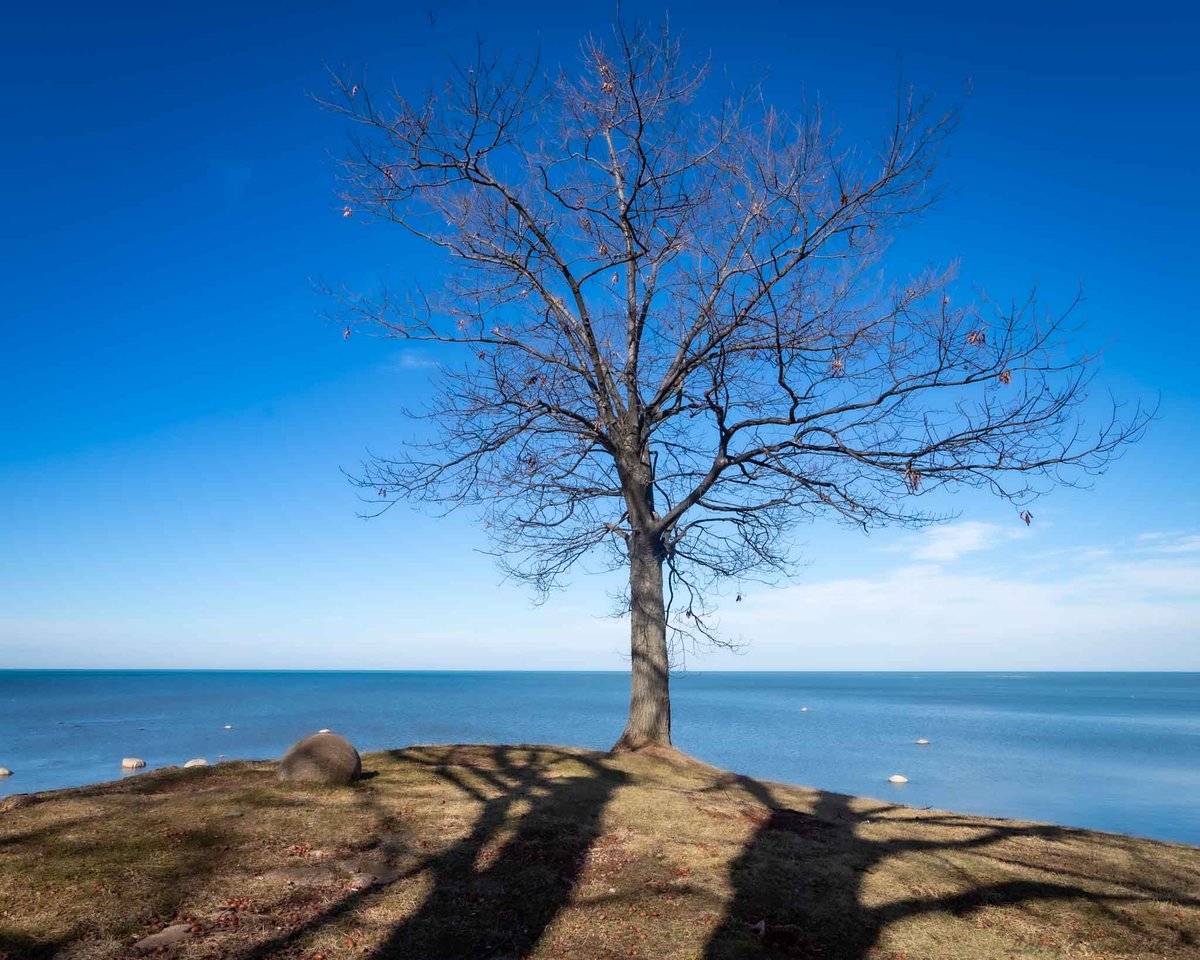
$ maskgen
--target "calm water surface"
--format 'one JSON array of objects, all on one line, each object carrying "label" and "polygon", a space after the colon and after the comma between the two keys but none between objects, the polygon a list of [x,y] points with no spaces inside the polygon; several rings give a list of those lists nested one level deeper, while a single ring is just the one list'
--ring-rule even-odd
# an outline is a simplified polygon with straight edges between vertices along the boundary
[{"label": "calm water surface", "polygon": [[[1053,822],[1200,844],[1200,674],[802,673],[690,673],[673,681],[676,745],[710,763],[756,776],[922,806]],[[298,737],[327,726],[345,735],[363,751],[430,742],[547,742],[607,749],[619,734],[627,707],[628,679],[622,673],[536,673],[98,672],[0,671],[0,764],[16,774],[0,781],[0,795],[63,787],[116,778],[122,756],[141,756],[151,768],[181,763],[193,757],[266,758],[279,756]],[[894,772],[911,778],[905,786],[886,782]],[[912,745],[921,736],[933,741],[927,748]]]}]

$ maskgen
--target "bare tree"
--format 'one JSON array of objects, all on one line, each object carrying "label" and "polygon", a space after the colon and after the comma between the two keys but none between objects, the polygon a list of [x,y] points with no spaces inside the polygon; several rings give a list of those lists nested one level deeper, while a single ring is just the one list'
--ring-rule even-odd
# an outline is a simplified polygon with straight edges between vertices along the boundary
[{"label": "bare tree", "polygon": [[436,424],[438,439],[368,463],[358,482],[374,492],[479,508],[508,570],[545,592],[586,555],[628,568],[632,666],[631,706],[620,749],[670,742],[669,651],[683,637],[720,641],[706,597],[722,578],[786,574],[789,526],[825,514],[858,526],[935,522],[919,498],[942,485],[985,487],[1022,509],[1038,492],[1098,471],[1145,426],[1146,414],[1105,404],[1099,423],[1084,423],[1094,357],[1069,353],[1070,313],[1048,316],[1032,298],[1012,306],[952,300],[953,267],[891,283],[883,274],[884,253],[898,229],[931,207],[938,149],[956,121],[905,90],[879,143],[864,151],[842,148],[816,106],[789,117],[765,103],[758,89],[736,97],[703,97],[706,68],[685,65],[672,38],[618,25],[609,44],[587,39],[577,69],[554,72],[478,59],[419,102],[393,93],[379,100],[355,80],[340,77],[333,107],[351,119],[353,149],[346,163],[346,215],[369,214],[397,224],[445,254],[444,284],[342,301],[347,322],[369,324],[389,336],[445,347],[436,400],[420,414]]}]

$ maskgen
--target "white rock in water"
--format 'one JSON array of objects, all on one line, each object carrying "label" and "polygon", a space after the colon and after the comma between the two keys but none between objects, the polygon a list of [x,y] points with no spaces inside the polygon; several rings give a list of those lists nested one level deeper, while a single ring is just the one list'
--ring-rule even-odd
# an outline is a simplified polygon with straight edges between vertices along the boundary
[{"label": "white rock in water", "polygon": [[184,765],[185,768],[200,767],[208,766],[209,765],[207,760],[203,758],[197,758],[187,761]]},{"label": "white rock in water", "polygon": [[11,776],[13,773],[9,768],[0,767],[0,777],[4,777]]},{"label": "white rock in water", "polygon": [[923,738],[915,740],[915,744],[920,745],[930,745],[930,740]]},{"label": "white rock in water", "polygon": [[225,724],[224,729],[228,730],[233,729],[233,726],[230,724]]},{"label": "white rock in water", "polygon": [[806,706],[800,708],[800,712],[807,712],[809,708]]},{"label": "white rock in water", "polygon": [[889,777],[889,782],[900,784],[909,782],[907,777],[897,774],[896,774]]},{"label": "white rock in water", "polygon": [[320,730],[317,732],[323,734],[332,733],[332,732],[329,728],[324,728]]},{"label": "white rock in water", "polygon": [[127,769],[138,769],[143,768],[147,765],[144,760],[137,758],[124,758],[121,763],[122,768]]}]

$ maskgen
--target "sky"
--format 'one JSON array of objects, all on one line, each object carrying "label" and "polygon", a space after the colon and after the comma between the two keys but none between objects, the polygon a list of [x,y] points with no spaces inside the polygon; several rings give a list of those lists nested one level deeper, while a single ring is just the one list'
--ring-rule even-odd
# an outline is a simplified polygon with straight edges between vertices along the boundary
[{"label": "sky", "polygon": [[[582,574],[540,608],[492,565],[477,517],[398,509],[369,522],[343,474],[408,435],[399,410],[427,390],[431,357],[391,342],[351,337],[324,319],[320,280],[357,288],[424,279],[434,264],[395,231],[342,217],[335,175],[347,131],[312,99],[330,90],[328,66],[366,70],[367,80],[418,93],[481,43],[501,57],[540,51],[543,63],[573,64],[583,35],[609,29],[615,5],[434,3],[87,4],[8,4],[0,28],[3,208],[0,229],[0,667],[136,668],[621,669],[627,665],[627,625],[609,616],[612,579]],[[782,108],[814,92],[849,131],[873,129],[888,112],[899,75],[948,104],[964,100],[963,120],[942,167],[947,198],[903,243],[928,263],[960,259],[962,275],[997,297],[1023,296],[1035,283],[1047,303],[1063,303],[1084,283],[1082,345],[1104,348],[1103,387],[1160,406],[1151,431],[1090,490],[1062,490],[1037,503],[1028,529],[1008,506],[971,493],[950,498],[955,520],[931,530],[857,532],[819,521],[799,534],[799,576],[785,586],[738,585],[744,601],[723,606],[723,626],[742,649],[688,653],[688,669],[930,669],[1200,670],[1200,396],[1195,285],[1200,13],[1192,5],[1028,3],[622,3],[624,17],[669,22],[687,51],[738,83],[764,76],[769,98]]]}]

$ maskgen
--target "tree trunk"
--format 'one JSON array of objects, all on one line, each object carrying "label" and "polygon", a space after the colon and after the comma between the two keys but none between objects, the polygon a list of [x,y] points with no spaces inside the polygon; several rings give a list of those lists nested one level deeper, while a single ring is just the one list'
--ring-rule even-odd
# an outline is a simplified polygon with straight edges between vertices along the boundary
[{"label": "tree trunk", "polygon": [[651,745],[671,745],[669,674],[663,572],[663,551],[661,541],[634,534],[630,545],[631,655],[631,695],[629,717],[624,731],[614,747],[615,751],[639,749]]}]

